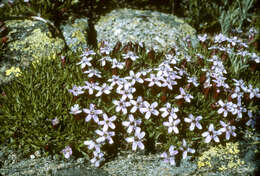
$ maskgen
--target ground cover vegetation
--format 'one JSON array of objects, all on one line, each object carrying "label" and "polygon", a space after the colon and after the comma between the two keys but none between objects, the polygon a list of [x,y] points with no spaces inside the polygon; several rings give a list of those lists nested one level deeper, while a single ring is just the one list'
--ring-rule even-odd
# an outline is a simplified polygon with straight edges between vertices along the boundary
[{"label": "ground cover vegetation", "polygon": [[[185,38],[185,45],[177,45],[165,52],[157,53],[151,48],[146,48],[144,43],[129,43],[123,47],[119,41],[114,48],[107,47],[105,41],[101,41],[96,49],[86,48],[83,53],[63,52],[60,57],[51,60],[43,58],[37,62],[33,62],[30,67],[24,70],[11,82],[1,88],[0,102],[0,135],[0,141],[14,149],[22,148],[25,157],[29,157],[36,151],[41,151],[42,155],[55,155],[66,158],[86,156],[97,167],[101,165],[105,159],[109,160],[121,150],[143,150],[147,153],[154,152],[162,152],[162,158],[174,165],[189,155],[194,159],[199,156],[201,152],[216,144],[239,140],[246,127],[255,127],[255,121],[258,111],[260,79],[259,66],[259,54],[256,47],[251,44],[257,41],[258,34],[255,28],[244,28],[249,30],[243,32],[243,26],[247,19],[254,19],[246,15],[225,28],[225,23],[230,22],[219,15],[218,22],[222,33],[198,35],[199,43],[195,48],[190,45],[189,38]],[[247,15],[253,2],[247,4],[246,13]],[[198,6],[198,13],[203,14]],[[208,27],[201,27],[202,32]],[[73,1],[58,1],[68,3]],[[210,27],[216,25],[210,23]],[[37,2],[31,1],[32,5]],[[228,15],[232,13],[227,10]],[[197,18],[202,18],[199,14]],[[197,5],[194,0],[193,4]]]}]

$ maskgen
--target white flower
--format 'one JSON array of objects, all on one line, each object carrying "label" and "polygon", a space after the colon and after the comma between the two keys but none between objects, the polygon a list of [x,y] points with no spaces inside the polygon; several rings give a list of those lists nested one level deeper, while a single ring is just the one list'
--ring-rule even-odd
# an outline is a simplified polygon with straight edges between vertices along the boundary
[{"label": "white flower", "polygon": [[132,87],[130,83],[124,83],[123,85],[119,85],[116,92],[117,92],[117,93],[122,95],[122,99],[126,100],[127,98],[131,100],[132,98],[133,100],[133,93],[137,90],[133,87]]},{"label": "white flower", "polygon": [[98,60],[101,62],[101,66],[105,67],[103,66],[105,66],[107,61],[110,62],[112,62],[112,58],[109,56],[105,56],[100,59]]},{"label": "white flower", "polygon": [[113,100],[113,104],[117,105],[116,106],[116,112],[118,112],[122,111],[124,115],[127,114],[127,107],[131,106],[130,102],[126,102],[125,100],[121,98],[118,102],[118,100]]},{"label": "white flower", "polygon": [[144,82],[142,78],[140,78],[141,74],[141,72],[136,73],[136,75],[131,69],[129,73],[130,76],[124,78],[131,81],[131,85],[133,85],[137,82],[141,83],[142,84]]},{"label": "white flower", "polygon": [[128,51],[128,53],[124,54],[122,54],[123,58],[126,59],[130,58],[133,62],[134,61],[138,58],[139,58],[139,57],[135,55],[132,51]]},{"label": "white flower", "polygon": [[86,57],[84,56],[80,62],[75,65],[81,65],[81,69],[85,68],[87,66],[85,65],[92,66],[91,62],[90,61],[94,58],[90,57]]},{"label": "white flower", "polygon": [[158,87],[161,87],[161,82],[159,82],[163,80],[161,78],[154,75],[155,74],[150,74],[150,77],[145,79],[145,81],[151,82],[147,85],[150,87],[154,86],[155,83]]},{"label": "white flower", "polygon": [[181,122],[180,119],[175,120],[174,121],[172,117],[169,117],[169,122],[163,122],[164,127],[165,126],[168,126],[168,132],[169,134],[173,132],[172,131],[174,131],[174,133],[178,134],[179,132],[178,127],[177,129],[177,125]]},{"label": "white flower", "polygon": [[73,88],[68,90],[69,92],[73,94],[73,96],[77,96],[84,93],[84,91],[82,91],[83,87],[74,85]]},{"label": "white flower", "polygon": [[94,147],[96,151],[100,151],[100,149],[101,145],[94,142],[95,141],[89,140],[88,141],[84,141],[84,145],[87,145],[89,150],[93,149]]},{"label": "white flower", "polygon": [[106,47],[102,47],[100,48],[100,52],[101,54],[105,54],[109,55],[112,50],[113,49],[107,46]]},{"label": "white flower", "polygon": [[188,153],[195,153],[195,150],[191,148],[189,148],[185,140],[184,138],[183,140],[182,144],[183,143],[181,148],[180,146],[180,150],[183,151],[183,155],[182,153],[183,159],[186,159]]},{"label": "white flower", "polygon": [[52,125],[55,126],[59,124],[59,120],[56,116],[55,119],[52,120]]},{"label": "white flower", "polygon": [[162,112],[162,117],[164,118],[168,116],[171,110],[171,104],[170,103],[166,103],[164,107],[163,107],[158,110]]},{"label": "white flower", "polygon": [[110,86],[105,83],[103,83],[102,87],[97,86],[96,89],[98,92],[96,95],[96,97],[98,97],[102,95],[103,93],[108,94],[110,94],[110,92],[112,89]]},{"label": "white flower", "polygon": [[157,116],[159,115],[159,111],[155,109],[158,105],[158,104],[157,102],[153,102],[151,105],[147,102],[145,100],[144,105],[144,107],[140,109],[141,113],[144,114],[145,112],[145,118],[148,119],[149,119],[152,113],[154,115]]},{"label": "white flower", "polygon": [[95,110],[95,106],[94,104],[90,104],[90,105],[89,109],[83,108],[84,113],[88,114],[87,115],[85,118],[86,123],[87,122],[91,120],[92,118],[97,124],[99,121],[98,115],[99,115],[103,113],[103,112],[102,110],[96,109]]},{"label": "white flower", "polygon": [[198,87],[199,83],[197,81],[197,77],[193,76],[194,77],[189,77],[188,75],[188,83],[192,83],[195,87]]},{"label": "white flower", "polygon": [[199,122],[202,118],[202,116],[197,116],[195,119],[194,116],[191,114],[189,114],[189,118],[185,118],[184,121],[188,123],[192,123],[191,124],[189,128],[190,131],[193,131],[195,129],[195,125],[198,129],[202,129],[202,127],[200,123]]},{"label": "white flower", "polygon": [[82,72],[88,74],[89,79],[90,78],[94,76],[101,78],[101,72],[95,69],[90,69],[88,70],[84,72]]},{"label": "white flower", "polygon": [[180,93],[182,93],[174,98],[177,99],[179,99],[184,98],[186,102],[189,102],[190,104],[191,100],[189,99],[193,99],[193,96],[189,94],[186,93],[182,87],[178,88],[180,89]]},{"label": "white flower", "polygon": [[215,131],[214,129],[214,125],[212,124],[209,125],[209,130],[206,132],[202,133],[202,136],[207,138],[205,138],[205,143],[209,143],[212,139],[213,138],[215,142],[219,142],[218,134],[219,135],[222,133],[219,131]]},{"label": "white flower", "polygon": [[226,124],[222,121],[220,121],[220,124],[224,127],[218,130],[222,133],[225,132],[226,134],[226,140],[229,140],[230,139],[230,135],[234,136],[235,138],[236,134],[234,131],[236,128],[235,126],[231,126],[228,124]]},{"label": "white flower", "polygon": [[249,98],[251,99],[255,97],[260,98],[259,88],[255,88],[255,90],[250,83],[249,86],[247,90],[248,93],[250,93]]},{"label": "white flower", "polygon": [[65,149],[62,150],[62,152],[65,158],[68,159],[72,154],[72,148],[71,150],[70,146],[66,146]]},{"label": "white flower", "polygon": [[145,132],[141,132],[141,128],[137,128],[135,131],[135,136],[133,137],[128,137],[125,139],[128,143],[132,143],[132,150],[135,151],[136,151],[137,147],[139,147],[142,151],[144,148],[144,146],[142,142],[144,135],[145,137]]},{"label": "white flower", "polygon": [[138,128],[137,126],[141,124],[142,120],[141,122],[141,119],[137,120],[135,120],[133,115],[131,114],[128,115],[129,121],[124,121],[123,120],[122,125],[128,127],[127,129],[127,133],[129,133],[129,135],[132,131],[137,129]]},{"label": "white flower", "polygon": [[105,160],[104,157],[104,153],[100,151],[93,151],[94,158],[93,158],[89,161],[93,164],[94,162],[95,167],[99,167],[100,166],[100,162],[104,161]]},{"label": "white flower", "polygon": [[141,96],[138,96],[136,101],[134,100],[130,100],[130,101],[133,106],[130,111],[132,113],[136,112],[136,111],[138,108],[141,113],[140,109],[144,107],[145,107],[143,102],[144,102]]},{"label": "white flower", "polygon": [[94,91],[95,90],[96,90],[99,84],[99,83],[92,82],[90,83],[87,81],[85,81],[85,86],[82,87],[86,90],[88,89],[89,95],[92,95]]},{"label": "white flower", "polygon": [[110,68],[114,68],[123,69],[125,65],[125,63],[123,62],[119,62],[115,59],[113,59],[112,62],[112,67]]},{"label": "white flower", "polygon": [[115,126],[113,122],[114,121],[116,120],[116,116],[115,115],[110,118],[109,119],[106,113],[103,114],[103,118],[104,120],[103,121],[99,121],[98,125],[99,123],[99,125],[103,125],[103,131],[107,131],[109,126],[111,129],[115,129]]},{"label": "white flower", "polygon": [[178,150],[174,150],[175,146],[171,145],[169,148],[169,157],[168,154],[165,152],[160,155],[163,159],[164,157],[164,162],[170,162],[171,165],[175,165],[176,164],[175,161],[175,155],[179,154],[178,153]]},{"label": "white flower", "polygon": [[112,144],[114,143],[112,137],[113,135],[114,137],[115,133],[114,131],[109,132],[111,131],[104,131],[104,128],[101,132],[101,130],[96,130],[95,132],[99,135],[101,136],[95,140],[97,141],[95,142],[102,143],[104,143],[106,140],[110,143],[108,144]]},{"label": "white flower", "polygon": [[79,55],[82,57],[86,57],[90,55],[96,55],[96,54],[93,50],[89,50],[87,49],[88,50],[84,51],[82,55]]},{"label": "white flower", "polygon": [[83,111],[81,110],[80,109],[80,108],[78,104],[75,104],[75,105],[71,107],[70,115],[71,114],[75,115],[80,113]]},{"label": "white flower", "polygon": [[226,117],[227,117],[228,112],[227,108],[227,104],[226,104],[221,100],[219,100],[218,103],[218,105],[222,106],[220,107],[222,108],[218,109],[217,113],[218,111],[218,114],[222,114],[223,112],[223,116]]},{"label": "white flower", "polygon": [[204,36],[200,35],[198,35],[198,39],[202,42],[205,42],[207,39],[207,34],[202,35]]},{"label": "white flower", "polygon": [[114,85],[118,85],[118,86],[122,85],[124,81],[123,82],[123,78],[120,78],[120,77],[116,75],[112,75],[112,78],[107,80],[109,81],[107,82],[111,82],[110,86],[113,87]]}]

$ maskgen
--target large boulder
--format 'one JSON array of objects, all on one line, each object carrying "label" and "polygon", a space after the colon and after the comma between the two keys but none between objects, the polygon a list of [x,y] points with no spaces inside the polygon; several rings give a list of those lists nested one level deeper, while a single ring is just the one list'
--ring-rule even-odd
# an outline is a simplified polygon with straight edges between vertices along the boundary
[{"label": "large boulder", "polygon": [[118,40],[125,44],[130,41],[135,42],[144,42],[148,48],[153,48],[156,50],[164,50],[171,47],[176,45],[177,41],[189,36],[193,39],[195,45],[196,38],[195,35],[196,31],[192,27],[176,16],[155,11],[145,10],[122,9],[118,9],[112,11],[104,16],[103,15],[95,26],[95,28],[97,31],[97,40],[99,41],[103,40],[107,41],[110,47],[114,46]]},{"label": "large boulder", "polygon": [[64,41],[60,38],[54,36],[50,29],[49,25],[41,21],[27,20],[10,20],[5,22],[6,26],[9,32],[7,36],[8,40],[7,49],[4,57],[0,62],[0,85],[9,82],[13,77],[18,75],[13,71],[14,75],[9,73],[13,70],[21,70],[28,66],[30,62],[44,57],[49,58],[55,58],[59,54],[60,54],[65,47]]}]

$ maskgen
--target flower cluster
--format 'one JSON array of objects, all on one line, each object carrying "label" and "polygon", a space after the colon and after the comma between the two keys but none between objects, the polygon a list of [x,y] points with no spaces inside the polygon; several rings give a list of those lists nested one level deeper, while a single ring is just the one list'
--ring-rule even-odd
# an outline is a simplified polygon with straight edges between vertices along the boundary
[{"label": "flower cluster", "polygon": [[[126,131],[124,141],[130,144],[133,151],[146,149],[144,142],[150,133],[154,132],[155,136],[161,134],[170,142],[164,146],[169,146],[168,151],[161,154],[161,157],[170,162],[170,164],[175,165],[175,156],[182,154],[183,159],[187,158],[188,153],[195,154],[195,150],[189,147],[195,144],[198,141],[193,141],[188,138],[184,139],[179,137],[189,132],[194,135],[199,139],[204,139],[204,143],[208,145],[211,141],[220,142],[222,134],[228,141],[232,136],[237,137],[235,124],[241,120],[248,118],[251,111],[246,107],[250,104],[245,101],[247,96],[249,101],[255,101],[260,98],[259,89],[254,87],[250,84],[247,86],[243,80],[239,80],[233,79],[234,82],[230,81],[226,67],[227,63],[218,52],[223,52],[227,54],[226,58],[233,53],[238,47],[245,50],[248,45],[236,37],[228,38],[221,34],[214,37],[213,42],[213,46],[206,48],[215,52],[206,60],[202,53],[197,53],[193,56],[186,52],[180,52],[177,46],[166,53],[164,58],[160,62],[152,65],[155,61],[157,56],[151,51],[146,51],[143,45],[129,43],[121,50],[117,46],[113,49],[102,43],[102,47],[96,52],[88,49],[81,55],[82,60],[76,64],[79,65],[88,79],[83,87],[74,85],[69,91],[76,97],[88,97],[88,101],[89,108],[80,108],[79,103],[72,106],[70,112],[72,115],[85,114],[85,123],[96,127],[95,133],[96,139],[89,140],[84,142],[90,151],[94,149],[92,162],[97,168],[104,159],[107,153],[103,151],[105,144],[113,145],[116,135],[117,124],[122,124]],[[203,71],[202,76],[192,70],[197,61],[194,57],[205,64],[199,64],[199,68]],[[147,62],[151,64],[151,68],[145,70],[140,63],[144,63],[144,52],[147,56]],[[198,36],[202,44],[209,44],[208,35]],[[170,140],[174,134],[183,144],[178,146]],[[205,109],[198,107],[199,102],[206,102],[211,95],[214,99],[214,103],[200,103]],[[70,156],[72,152],[66,148],[63,153],[66,158]],[[198,108],[196,111],[188,112],[194,106]],[[209,108],[214,104],[213,111]],[[110,67],[113,72],[107,72]]]}]

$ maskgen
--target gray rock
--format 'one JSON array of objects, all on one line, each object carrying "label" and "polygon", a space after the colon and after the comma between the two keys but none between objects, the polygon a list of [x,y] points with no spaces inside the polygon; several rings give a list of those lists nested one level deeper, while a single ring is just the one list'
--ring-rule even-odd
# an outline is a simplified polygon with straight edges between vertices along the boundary
[{"label": "gray rock", "polygon": [[[10,20],[5,22],[7,28],[8,28],[9,32],[7,36],[8,38],[7,50],[5,54],[5,58],[2,59],[0,65],[0,85],[8,82],[13,79],[16,74],[15,73],[19,71],[18,69],[23,70],[27,66],[28,66],[30,62],[35,61],[41,58],[56,58],[57,55],[62,52],[65,46],[64,41],[60,38],[54,37],[50,30],[49,26],[45,23],[41,21],[25,20]],[[14,73],[14,74],[9,74],[10,71]],[[12,71],[10,69],[13,67]]]},{"label": "gray rock", "polygon": [[73,20],[69,18],[69,20],[64,22],[60,27],[61,30],[65,39],[66,43],[70,50],[71,50],[74,52],[82,52],[84,48],[88,47],[87,40],[86,40],[88,36],[87,32],[88,26],[88,18],[81,18]]},{"label": "gray rock", "polygon": [[185,37],[190,36],[192,40],[194,45],[196,44],[196,39],[195,35],[196,31],[189,25],[182,20],[173,15],[147,10],[117,9],[119,10],[114,10],[104,16],[103,15],[95,26],[97,33],[97,37],[98,41],[104,40],[108,42],[110,47],[114,46],[118,40],[125,44],[130,41],[135,42],[144,42],[147,47],[152,48],[156,50],[165,50],[174,46],[179,43],[177,42]]}]

